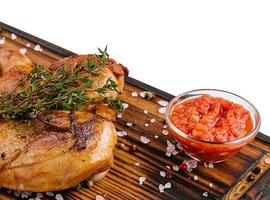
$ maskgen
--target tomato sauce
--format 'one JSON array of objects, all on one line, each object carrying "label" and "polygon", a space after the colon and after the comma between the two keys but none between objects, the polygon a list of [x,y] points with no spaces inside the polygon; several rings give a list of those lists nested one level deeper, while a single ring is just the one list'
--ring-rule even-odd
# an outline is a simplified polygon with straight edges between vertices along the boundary
[{"label": "tomato sauce", "polygon": [[250,133],[253,127],[252,120],[250,114],[243,106],[224,99],[220,97],[214,97],[207,95],[203,95],[203,96],[185,101],[174,106],[171,113],[171,121],[174,125],[176,127],[183,132],[196,138],[204,141],[215,142],[223,142],[232,141],[236,139],[240,138]]}]

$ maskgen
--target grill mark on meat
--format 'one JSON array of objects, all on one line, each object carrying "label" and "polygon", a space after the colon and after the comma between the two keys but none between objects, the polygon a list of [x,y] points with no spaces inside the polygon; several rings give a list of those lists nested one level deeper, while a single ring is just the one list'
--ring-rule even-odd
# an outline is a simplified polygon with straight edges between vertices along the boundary
[{"label": "grill mark on meat", "polygon": [[90,140],[93,133],[93,125],[97,119],[95,118],[85,122],[79,123],[76,120],[76,115],[74,111],[71,111],[70,114],[70,130],[73,135],[74,138],[72,146],[68,149],[71,150],[79,151],[87,148],[87,141]]}]

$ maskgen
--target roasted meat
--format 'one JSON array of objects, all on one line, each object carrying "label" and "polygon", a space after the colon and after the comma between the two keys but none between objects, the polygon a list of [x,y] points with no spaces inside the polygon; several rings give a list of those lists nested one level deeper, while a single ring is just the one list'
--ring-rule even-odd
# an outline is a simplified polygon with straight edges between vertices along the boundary
[{"label": "roasted meat", "polygon": [[[54,191],[66,189],[75,186],[85,179],[95,180],[106,173],[113,163],[113,149],[117,140],[116,130],[111,120],[114,120],[114,114],[113,109],[102,100],[107,97],[117,96],[123,89],[124,81],[124,77],[127,73],[127,69],[113,60],[108,58],[105,66],[100,71],[98,76],[85,73],[93,82],[92,87],[85,91],[88,97],[97,99],[95,102],[84,106],[80,112],[73,109],[71,111],[57,110],[43,110],[38,112],[33,118],[25,120],[9,119],[0,119],[0,186],[11,189],[37,192]],[[12,93],[20,91],[28,87],[27,81],[23,81],[33,68],[32,62],[25,56],[14,50],[0,49],[0,97]],[[84,55],[82,56],[74,56],[64,59],[52,64],[48,69],[54,71],[64,65],[70,70],[80,64],[88,58],[95,55]],[[96,90],[105,84],[108,79],[114,80],[118,87],[118,91],[107,91],[101,96]]]}]

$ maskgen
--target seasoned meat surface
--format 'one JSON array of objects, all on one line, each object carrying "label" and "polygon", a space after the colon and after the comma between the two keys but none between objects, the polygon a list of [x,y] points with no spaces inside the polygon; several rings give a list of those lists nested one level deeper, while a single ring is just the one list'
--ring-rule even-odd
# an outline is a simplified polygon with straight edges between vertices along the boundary
[{"label": "seasoned meat surface", "polygon": [[[114,115],[109,107],[98,101],[96,105],[85,106],[82,111],[78,111],[46,110],[38,113],[35,118],[27,121],[23,121],[8,119],[0,119],[0,187],[24,191],[42,192],[62,190],[75,186],[85,179],[90,179],[96,177],[96,175],[107,171],[113,165],[113,149],[117,140],[116,130],[113,123],[109,120],[114,120]],[[27,82],[23,85],[19,85],[33,69],[33,65],[30,59],[16,51],[2,48],[0,51],[0,97],[13,92],[18,92],[28,87]],[[108,63],[101,71],[99,76],[88,75],[93,81],[93,86],[86,91],[89,97],[94,97],[98,100],[102,100],[107,96],[115,96],[123,90],[124,81],[124,77],[127,73],[127,69],[110,58]],[[55,70],[59,67],[65,65],[68,67],[77,65],[93,55],[84,55],[82,56],[73,56],[59,61],[49,66],[49,70]],[[118,87],[118,91],[109,91],[103,96],[97,93],[96,89],[105,84],[109,77],[117,83]]]}]

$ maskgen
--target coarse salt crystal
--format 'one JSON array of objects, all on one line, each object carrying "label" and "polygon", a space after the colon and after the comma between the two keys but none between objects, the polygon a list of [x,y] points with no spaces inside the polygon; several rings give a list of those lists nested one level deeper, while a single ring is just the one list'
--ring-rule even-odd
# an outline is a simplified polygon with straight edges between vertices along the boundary
[{"label": "coarse salt crystal", "polygon": [[104,197],[100,195],[96,195],[96,200],[105,200],[105,198]]},{"label": "coarse salt crystal", "polygon": [[136,97],[138,97],[138,93],[137,92],[133,92],[132,91],[131,96]]},{"label": "coarse salt crystal", "polygon": [[159,184],[159,190],[164,190],[166,188],[161,184]]},{"label": "coarse salt crystal", "polygon": [[14,191],[14,195],[17,197],[19,197],[21,194],[21,192],[19,191]]},{"label": "coarse salt crystal", "polygon": [[143,91],[139,93],[140,96],[144,98],[146,93],[148,92],[145,91]]},{"label": "coarse salt crystal", "polygon": [[146,122],[144,126],[147,127],[150,125],[147,123]]},{"label": "coarse salt crystal", "polygon": [[192,168],[196,168],[198,163],[198,161],[191,159],[193,160],[189,160],[188,162],[190,167]]},{"label": "coarse salt crystal", "polygon": [[162,107],[158,109],[158,112],[162,114],[164,114],[166,111],[166,107]]},{"label": "coarse salt crystal", "polygon": [[42,52],[43,51],[42,47],[38,44],[34,47],[35,52],[36,51]]},{"label": "coarse salt crystal", "polygon": [[23,198],[28,198],[29,196],[28,192],[22,192],[21,197],[21,198],[25,199]]},{"label": "coarse salt crystal", "polygon": [[213,187],[213,183],[209,183],[209,187]]},{"label": "coarse salt crystal", "polygon": [[270,163],[270,158],[266,158],[264,162],[269,165]]},{"label": "coarse salt crystal", "polygon": [[160,137],[157,135],[154,136],[155,140],[156,139]]},{"label": "coarse salt crystal", "polygon": [[166,123],[163,127],[165,130],[167,127]]},{"label": "coarse salt crystal", "polygon": [[208,197],[208,192],[204,192],[203,195],[204,197]]},{"label": "coarse salt crystal", "polygon": [[130,127],[134,126],[133,125],[133,123],[131,122],[127,122],[126,125]]},{"label": "coarse salt crystal", "polygon": [[43,198],[43,194],[41,193],[37,193],[36,196],[38,198]]},{"label": "coarse salt crystal", "polygon": [[208,164],[206,163],[204,163],[204,167],[207,168],[208,168]]},{"label": "coarse salt crystal", "polygon": [[160,171],[160,176],[165,177],[166,175],[165,171]]},{"label": "coarse salt crystal", "polygon": [[25,54],[27,51],[27,49],[25,48],[20,48],[20,50],[19,50],[21,54]]},{"label": "coarse salt crystal", "polygon": [[149,112],[146,110],[144,110],[144,113],[147,114]]},{"label": "coarse salt crystal", "polygon": [[60,194],[56,194],[55,199],[58,200],[64,200],[63,196]]},{"label": "coarse salt crystal", "polygon": [[214,168],[214,164],[213,163],[209,163],[208,166],[210,168]]},{"label": "coarse salt crystal", "polygon": [[139,184],[141,184],[142,185],[146,179],[146,178],[142,176],[143,177],[139,177]]},{"label": "coarse salt crystal", "polygon": [[119,113],[117,116],[117,118],[122,118],[122,113]]},{"label": "coarse salt crystal", "polygon": [[157,120],[154,118],[153,118],[149,121],[152,123],[153,123]]},{"label": "coarse salt crystal", "polygon": [[141,136],[140,139],[141,142],[145,144],[149,143],[150,141],[151,140],[144,136]]},{"label": "coarse salt crystal", "polygon": [[165,155],[168,157],[172,156],[171,155],[171,154],[176,155],[177,153],[176,148],[175,150],[175,145],[173,145],[168,139],[167,141],[167,146]]},{"label": "coarse salt crystal", "polygon": [[135,162],[135,166],[139,166],[141,164],[139,162]]},{"label": "coarse salt crystal", "polygon": [[196,181],[199,179],[197,175],[196,175],[192,178]]},{"label": "coarse salt crystal", "polygon": [[14,40],[17,38],[16,34],[12,33],[11,35],[11,39]]},{"label": "coarse salt crystal", "polygon": [[26,46],[29,47],[32,45],[29,43],[27,43]]},{"label": "coarse salt crystal", "polygon": [[166,189],[171,188],[171,183],[169,182],[164,185],[164,186]]},{"label": "coarse salt crystal", "polygon": [[127,132],[125,131],[117,131],[117,135],[120,137],[122,137],[127,136]]},{"label": "coarse salt crystal", "polygon": [[168,168],[166,169],[170,169],[172,168],[168,165],[164,167]]},{"label": "coarse salt crystal", "polygon": [[173,170],[178,171],[179,171],[179,166],[175,165],[177,166],[173,166]]},{"label": "coarse salt crystal", "polygon": [[52,192],[46,192],[46,195],[50,197],[53,197],[54,195],[54,193]]},{"label": "coarse salt crystal", "polygon": [[127,103],[123,103],[124,110],[128,108],[129,105]]},{"label": "coarse salt crystal", "polygon": [[3,44],[5,44],[5,38],[4,37],[0,39],[0,45]]},{"label": "coarse salt crystal", "polygon": [[164,107],[166,107],[168,105],[168,101],[161,100],[157,102],[158,104]]},{"label": "coarse salt crystal", "polygon": [[169,132],[167,130],[163,130],[162,133],[164,135],[168,135]]}]

